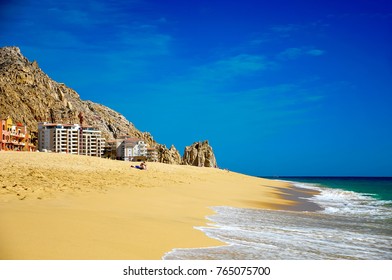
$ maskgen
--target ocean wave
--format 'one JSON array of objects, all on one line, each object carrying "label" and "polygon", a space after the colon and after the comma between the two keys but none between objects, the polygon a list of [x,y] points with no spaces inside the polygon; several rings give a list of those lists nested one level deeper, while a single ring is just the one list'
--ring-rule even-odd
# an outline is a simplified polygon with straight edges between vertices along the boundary
[{"label": "ocean wave", "polygon": [[238,259],[242,260],[265,259],[289,260],[294,259],[309,259],[313,260],[322,259],[365,259],[369,260],[384,259],[392,259],[392,201],[378,200],[370,193],[358,193],[342,189],[325,187],[319,184],[310,183],[290,182],[296,187],[318,191],[316,195],[304,198],[320,205],[323,210],[311,212],[239,208],[224,206],[211,207],[216,214],[208,217],[209,222],[207,227],[196,227],[208,236],[224,242],[228,246],[192,249],[175,249],[165,255],[164,259]]},{"label": "ocean wave", "polygon": [[361,217],[355,217],[337,216],[318,212],[276,211],[272,210],[237,208],[224,206],[212,207],[216,214],[208,217],[211,222],[208,227],[197,227],[209,237],[225,242],[228,246],[192,249],[176,249],[165,255],[165,259],[283,259],[287,260],[292,259],[392,259],[392,240],[390,224],[386,224],[381,221],[367,222]]},{"label": "ocean wave", "polygon": [[319,193],[314,196],[309,198],[309,200],[319,205],[323,208],[322,212],[327,214],[340,215],[360,215],[366,217],[380,219],[390,219],[392,214],[392,209],[391,207],[392,201],[386,200],[379,200],[375,198],[375,194],[367,193],[361,193],[335,188],[330,188],[314,183],[310,183],[290,182],[296,187],[318,191]]}]

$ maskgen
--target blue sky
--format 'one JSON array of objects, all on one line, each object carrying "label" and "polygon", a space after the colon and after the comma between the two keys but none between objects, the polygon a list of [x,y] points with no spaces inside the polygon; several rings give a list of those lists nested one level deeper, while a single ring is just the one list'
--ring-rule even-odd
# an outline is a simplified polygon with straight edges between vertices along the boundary
[{"label": "blue sky", "polygon": [[116,1],[91,0],[85,1],[37,1],[19,0],[0,4],[0,42],[2,46],[17,45],[30,60],[37,60],[41,68],[52,78],[76,90],[83,99],[103,104],[121,113],[139,129],[150,132],[159,143],[176,146],[182,153],[185,146],[200,140],[209,139],[221,167],[253,175],[317,175],[392,176],[392,4],[388,1],[334,1],[249,0],[235,1],[164,1],[150,0]]}]

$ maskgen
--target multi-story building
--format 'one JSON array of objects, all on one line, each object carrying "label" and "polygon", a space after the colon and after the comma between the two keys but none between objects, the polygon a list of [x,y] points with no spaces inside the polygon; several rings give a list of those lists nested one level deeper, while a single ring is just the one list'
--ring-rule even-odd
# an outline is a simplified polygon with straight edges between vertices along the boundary
[{"label": "multi-story building", "polygon": [[[2,119],[1,122],[0,133],[1,131],[1,143],[0,150],[11,150],[10,133],[10,129],[12,126],[12,120],[9,118],[5,119]],[[9,122],[10,120],[10,124]]]},{"label": "multi-story building", "polygon": [[158,155],[156,150],[152,148],[148,148],[148,144],[146,144],[143,140],[136,138],[128,136],[121,136],[114,140],[107,142],[106,151],[106,156],[120,160],[131,161],[138,161],[142,160],[157,161],[158,159]]},{"label": "multi-story building", "polygon": [[121,143],[117,150],[118,152],[118,157],[119,157],[124,160],[128,161],[141,160],[146,160],[147,158],[147,147],[143,140],[142,140],[135,138],[125,137],[123,141]]},{"label": "multi-story building", "polygon": [[79,125],[75,124],[58,124],[48,123],[38,123],[38,147],[39,151],[50,151],[60,153],[64,153],[79,154]]},{"label": "multi-story building", "polygon": [[0,129],[1,141],[0,150],[11,151],[35,151],[35,146],[31,142],[31,135],[28,133],[27,126],[21,123],[13,124],[13,120],[9,117],[6,119],[2,119]]},{"label": "multi-story building", "polygon": [[103,153],[105,144],[105,139],[101,137],[101,131],[97,130],[90,126],[83,126],[80,130],[80,137],[79,152],[81,155],[96,156],[100,157]]},{"label": "multi-story building", "polygon": [[103,156],[107,158],[113,159],[117,159],[116,142],[117,144],[116,140],[110,140],[105,142],[104,154]]},{"label": "multi-story building", "polygon": [[147,148],[147,160],[154,162],[158,161],[158,153],[156,149],[154,148]]},{"label": "multi-story building", "polygon": [[95,129],[89,126],[81,126],[78,124],[58,124],[45,122],[38,124],[38,149],[41,151],[50,151],[60,153],[65,153],[76,154],[100,157],[103,152],[105,140],[101,136],[101,131]]}]

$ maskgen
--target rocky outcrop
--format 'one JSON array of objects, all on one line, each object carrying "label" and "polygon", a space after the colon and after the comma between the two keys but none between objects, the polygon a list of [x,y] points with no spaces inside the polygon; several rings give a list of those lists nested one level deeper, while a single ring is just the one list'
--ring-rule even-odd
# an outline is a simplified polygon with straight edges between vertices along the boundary
[{"label": "rocky outcrop", "polygon": [[143,133],[136,129],[132,123],[127,120],[124,116],[105,106],[89,101],[82,101],[78,93],[64,84],[56,82],[46,75],[39,67],[37,62],[31,62],[21,54],[19,48],[15,47],[5,47],[0,49],[0,113],[3,117],[8,115],[16,122],[20,122],[25,123],[32,132],[37,132],[37,122],[41,121],[71,123],[79,123],[79,114],[82,113],[85,124],[91,125],[101,130],[103,135],[107,140],[112,139],[118,135],[123,134],[127,134],[141,138],[151,145],[156,143],[148,133]]},{"label": "rocky outcrop", "polygon": [[181,164],[182,162],[181,156],[178,150],[172,145],[169,150],[165,145],[158,144],[157,146],[156,144],[156,148],[158,152],[158,161],[163,163],[174,164]]},{"label": "rocky outcrop", "polygon": [[202,142],[201,141],[197,142],[194,143],[190,146],[185,147],[184,154],[182,160],[182,164],[203,167],[217,167],[216,159],[212,148],[209,144],[207,140]]},{"label": "rocky outcrop", "polygon": [[0,117],[4,118],[9,116],[16,122],[20,122],[26,124],[33,137],[33,142],[37,140],[38,122],[70,123],[75,124],[83,120],[83,124],[90,125],[99,129],[106,140],[111,140],[121,135],[127,135],[144,140],[151,147],[155,147],[158,152],[159,162],[174,164],[181,164],[182,160],[180,154],[174,146],[169,149],[164,145],[157,143],[149,132],[141,132],[129,121],[121,114],[103,105],[89,101],[83,101],[77,92],[67,86],[63,83],[56,82],[41,70],[36,61],[31,62],[23,55],[18,47],[2,47],[0,51]]}]

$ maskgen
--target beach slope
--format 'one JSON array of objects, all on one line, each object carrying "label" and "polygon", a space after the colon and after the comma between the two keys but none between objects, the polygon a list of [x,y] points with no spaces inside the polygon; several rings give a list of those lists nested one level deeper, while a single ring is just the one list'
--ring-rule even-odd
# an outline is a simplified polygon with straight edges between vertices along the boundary
[{"label": "beach slope", "polygon": [[148,170],[140,170],[130,167],[131,163],[91,157],[65,154],[42,153],[0,152],[0,259],[161,259],[164,254],[174,248],[191,248],[223,245],[220,241],[212,239],[193,227],[206,225],[207,221],[205,217],[212,214],[211,206],[225,206],[255,208],[284,209],[297,203],[287,198],[287,190],[291,188],[288,183],[264,179],[218,169],[164,164],[160,163],[148,163]]}]

